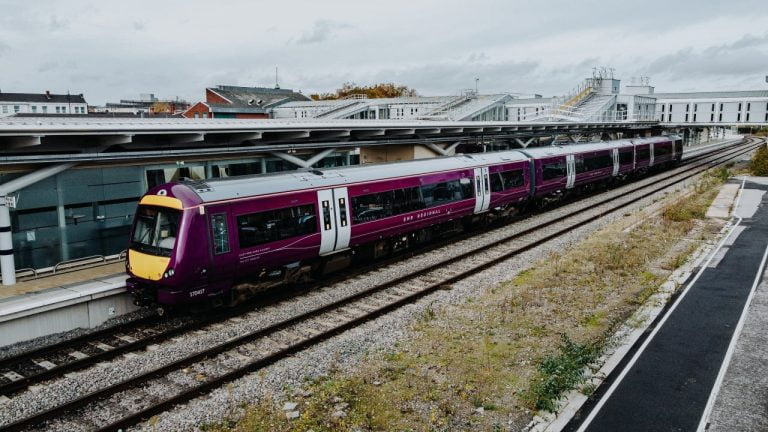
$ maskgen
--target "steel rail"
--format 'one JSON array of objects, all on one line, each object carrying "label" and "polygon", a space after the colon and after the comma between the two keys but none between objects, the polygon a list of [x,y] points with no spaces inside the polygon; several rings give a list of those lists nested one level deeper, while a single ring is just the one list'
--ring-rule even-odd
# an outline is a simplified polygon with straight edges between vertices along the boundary
[{"label": "steel rail", "polygon": [[[244,307],[233,309],[206,319],[183,324],[159,333],[152,334],[138,340],[122,344],[107,351],[91,354],[84,358],[69,361],[31,375],[22,375],[23,378],[0,385],[0,395],[8,395],[45,380],[87,367],[101,361],[109,360],[121,354],[142,349],[153,343],[158,343],[189,331],[193,331],[214,323],[221,322],[229,318],[249,311],[254,308],[254,304],[250,303]],[[19,354],[0,360],[0,370],[18,371],[20,366],[30,363],[32,359],[38,358],[42,359],[81,346],[126,332],[135,331],[143,326],[149,326],[161,322],[159,317],[153,316],[95,332]],[[423,247],[410,249],[406,253],[398,254],[387,259],[336,277],[329,283],[337,283],[347,278],[356,276],[425,251],[425,249],[435,249],[452,242],[465,240],[478,232],[471,232],[466,234],[446,240],[431,243]],[[685,160],[683,164],[689,164],[695,161],[739,146],[742,143],[734,143],[698,153]],[[278,302],[295,294],[302,289],[294,289],[280,296],[272,302]],[[329,280],[319,280],[314,283],[328,284]],[[566,200],[559,205],[566,205],[573,201]],[[490,232],[492,228],[480,232],[483,233]]]},{"label": "steel rail", "polygon": [[[133,424],[149,415],[163,411],[173,405],[190,399],[237,377],[264,366],[349,328],[450,284],[554,238],[572,229],[583,225],[669,187],[674,184],[699,174],[712,166],[721,164],[750,151],[755,147],[751,142],[746,149],[740,148],[730,154],[718,155],[711,161],[706,161],[689,169],[694,172],[688,175],[686,170],[668,174],[663,180],[680,177],[669,184],[657,187],[646,185],[607,198],[594,205],[555,218],[457,256],[446,259],[434,265],[391,280],[384,283],[245,335],[237,337],[204,351],[186,357],[144,374],[82,396],[68,403],[1,427],[0,430],[16,430],[48,420],[55,416],[81,407],[152,379],[209,357],[216,355],[253,340],[264,337],[318,315],[343,306],[457,261],[474,255],[478,252],[526,235],[557,222],[573,217],[594,207],[611,202],[643,189],[652,189],[611,209],[585,219],[515,250],[434,284],[424,289],[347,323],[292,345],[281,351],[212,380],[129,416],[102,429],[115,430],[129,424]],[[725,151],[721,147],[717,152]],[[719,159],[726,160],[715,163]]]}]

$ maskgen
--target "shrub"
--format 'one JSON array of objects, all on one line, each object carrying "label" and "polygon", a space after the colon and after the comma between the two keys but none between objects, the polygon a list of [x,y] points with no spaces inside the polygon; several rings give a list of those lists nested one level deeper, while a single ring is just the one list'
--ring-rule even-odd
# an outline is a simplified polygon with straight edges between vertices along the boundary
[{"label": "shrub", "polygon": [[753,175],[760,176],[768,176],[768,147],[764,146],[759,147],[753,156],[752,161],[751,159],[750,169]]}]

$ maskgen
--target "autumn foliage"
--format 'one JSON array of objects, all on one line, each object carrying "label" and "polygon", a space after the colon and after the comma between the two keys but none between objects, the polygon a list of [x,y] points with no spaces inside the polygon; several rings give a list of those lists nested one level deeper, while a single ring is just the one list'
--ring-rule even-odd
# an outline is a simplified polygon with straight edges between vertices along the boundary
[{"label": "autumn foliage", "polygon": [[314,100],[331,100],[340,99],[358,94],[363,94],[370,98],[385,98],[409,96],[417,96],[416,90],[410,88],[402,85],[397,85],[393,83],[380,83],[368,86],[361,86],[352,82],[348,82],[343,84],[341,88],[332,93],[327,93],[311,94],[310,97]]}]

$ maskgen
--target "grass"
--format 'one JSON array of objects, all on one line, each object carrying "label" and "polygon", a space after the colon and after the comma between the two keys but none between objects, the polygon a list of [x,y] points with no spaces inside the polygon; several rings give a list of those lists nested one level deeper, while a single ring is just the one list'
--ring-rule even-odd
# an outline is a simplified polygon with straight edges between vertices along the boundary
[{"label": "grass", "polygon": [[[550,254],[529,269],[510,276],[509,280],[475,296],[473,301],[447,306],[428,305],[411,325],[411,337],[385,352],[371,354],[365,361],[357,362],[352,373],[339,371],[306,384],[307,397],[296,396],[289,399],[299,403],[300,419],[288,420],[272,398],[264,398],[248,408],[240,421],[205,426],[210,431],[326,431],[383,430],[416,431],[521,429],[530,421],[532,410],[554,410],[563,393],[579,387],[586,395],[594,391],[594,385],[586,382],[584,372],[600,354],[608,336],[657,290],[662,281],[693,251],[697,243],[718,231],[702,229],[700,221],[725,174],[714,172],[706,176],[691,194],[663,206],[658,215],[625,231],[626,218],[595,233],[568,250]],[[349,404],[343,417],[332,416],[338,403]],[[690,242],[680,243],[695,228],[703,233]],[[481,406],[485,413],[476,413]]]}]

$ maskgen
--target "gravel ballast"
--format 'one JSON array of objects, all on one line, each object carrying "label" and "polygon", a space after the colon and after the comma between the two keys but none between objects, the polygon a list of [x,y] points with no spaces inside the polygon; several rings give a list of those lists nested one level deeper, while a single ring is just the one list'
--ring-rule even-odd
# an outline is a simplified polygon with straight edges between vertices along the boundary
[{"label": "gravel ballast", "polygon": [[[623,217],[624,213],[643,209],[655,200],[649,198],[626,209],[575,230],[543,246],[524,253],[453,285],[453,289],[435,292],[419,301],[349,331],[255,373],[158,417],[156,424],[139,426],[140,430],[197,430],[202,424],[218,422],[239,412],[236,406],[243,402],[251,402],[269,394],[279,400],[285,399],[285,390],[298,389],[305,380],[326,375],[330,369],[348,370],[369,352],[389,348],[408,334],[408,324],[420,316],[425,308],[460,303],[503,281],[508,280],[551,252],[567,248],[603,226]],[[165,364],[238,336],[360,291],[409,271],[434,263],[505,235],[539,223],[542,218],[551,218],[568,211],[568,205],[453,245],[438,249],[336,285],[269,306],[227,321],[222,325],[210,326],[211,331],[192,332],[159,345],[152,350],[124,356],[52,382],[34,392],[26,391],[4,403],[0,412],[0,424],[11,422]],[[184,388],[195,381],[187,374],[180,372],[169,375],[166,380],[174,385],[149,384],[145,388],[156,398],[162,397],[164,389]],[[80,424],[100,424],[113,409],[104,403],[101,409],[80,413]],[[192,369],[216,375],[224,371],[211,364]],[[71,430],[73,425],[63,421],[48,426],[55,430]],[[600,197],[585,199],[572,205],[587,205]]]}]

